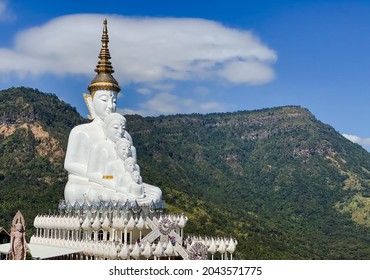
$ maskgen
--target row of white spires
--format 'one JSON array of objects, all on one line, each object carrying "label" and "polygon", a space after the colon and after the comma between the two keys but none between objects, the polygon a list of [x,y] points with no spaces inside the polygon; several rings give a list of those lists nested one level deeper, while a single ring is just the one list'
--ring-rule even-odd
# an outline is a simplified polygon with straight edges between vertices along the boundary
[{"label": "row of white spires", "polygon": [[[88,215],[83,219],[77,216],[70,216],[66,215],[62,216],[58,215],[37,215],[33,224],[36,229],[56,229],[79,230],[81,229],[86,230],[96,230],[103,229],[108,231],[112,228],[118,230],[126,230],[130,231],[135,228],[142,230],[145,228],[150,229],[146,221],[147,218],[144,219],[142,215],[139,215],[139,218],[132,216],[128,219],[126,215],[122,214],[120,215],[105,215],[105,218],[97,214],[94,219]],[[182,229],[186,226],[188,219],[185,215],[166,215],[164,217],[169,219],[174,227],[178,227]],[[157,222],[161,222],[163,218],[161,214]]]},{"label": "row of white spires", "polygon": [[[31,243],[43,244],[53,246],[69,247],[82,250],[86,258],[117,258],[121,259],[136,258],[149,258],[150,253],[155,258],[163,257],[180,256],[184,259],[188,259],[189,256],[188,247],[195,242],[199,242],[206,245],[208,253],[213,257],[215,253],[219,253],[222,259],[228,259],[228,253],[232,256],[237,245],[237,241],[231,238],[197,237],[193,236],[185,239],[183,230],[188,220],[187,216],[181,215],[160,215],[159,218],[144,216],[140,213],[132,214],[123,212],[104,213],[95,212],[94,214],[87,212],[84,219],[82,215],[38,215],[33,222],[36,229],[36,235],[31,238]],[[170,221],[172,225],[170,230],[164,234],[159,228],[161,221],[166,222]],[[114,244],[116,252],[112,249]],[[150,244],[151,249],[147,248]],[[146,235],[144,238],[142,234]],[[110,256],[107,255],[109,251]]]},{"label": "row of white spires", "polygon": [[126,260],[131,258],[138,259],[142,257],[146,259],[154,258],[155,259],[166,257],[170,258],[180,256],[184,259],[188,259],[188,252],[195,243],[200,242],[206,246],[207,252],[211,255],[213,260],[215,254],[219,253],[222,259],[232,259],[237,243],[237,241],[232,238],[227,239],[218,237],[198,237],[194,236],[186,238],[186,250],[177,242],[173,242],[170,240],[164,242],[160,241],[150,244],[149,240],[145,244],[137,242],[134,244],[120,243],[109,241],[95,242],[91,240],[54,239],[54,238],[32,236],[30,243],[60,247],[78,249],[82,251],[86,259],[122,259]]}]

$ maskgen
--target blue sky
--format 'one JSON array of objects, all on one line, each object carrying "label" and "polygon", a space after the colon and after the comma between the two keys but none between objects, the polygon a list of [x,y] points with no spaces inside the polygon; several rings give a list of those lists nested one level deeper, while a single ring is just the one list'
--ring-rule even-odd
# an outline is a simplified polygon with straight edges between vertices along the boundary
[{"label": "blue sky", "polygon": [[370,109],[370,1],[311,1],[223,0],[203,1],[199,0],[175,1],[158,0],[64,1],[39,1],[0,0],[0,90],[15,86],[26,86],[53,93],[76,108],[85,117],[87,112],[82,96],[93,77],[99,51],[103,18],[107,16],[110,39],[110,47],[115,76],[123,89],[117,104],[121,112],[153,115],[197,112],[201,113],[259,109],[285,105],[298,105],[309,109],[319,120],[332,126],[341,133],[370,150]]}]

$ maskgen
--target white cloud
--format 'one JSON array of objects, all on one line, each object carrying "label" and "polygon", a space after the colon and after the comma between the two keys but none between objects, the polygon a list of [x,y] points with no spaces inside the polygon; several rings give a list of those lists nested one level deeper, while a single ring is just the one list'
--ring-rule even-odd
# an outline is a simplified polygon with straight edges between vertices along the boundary
[{"label": "white cloud", "polygon": [[179,98],[176,96],[172,94],[168,93],[160,93],[153,98],[142,104],[141,107],[148,112],[156,112],[160,114],[172,114],[176,113],[180,111],[179,104]]},{"label": "white cloud", "polygon": [[193,91],[195,93],[201,95],[208,95],[209,93],[209,89],[206,87],[202,86],[198,86],[194,88]]},{"label": "white cloud", "polygon": [[143,114],[142,113],[140,110],[126,109],[128,108],[123,109],[117,108],[117,112],[123,115],[132,115],[136,114],[144,116],[147,116]]},{"label": "white cloud", "polygon": [[243,61],[237,60],[239,61],[234,61],[227,64],[223,69],[219,71],[219,75],[227,80],[231,82],[238,83],[261,84],[268,82],[274,79],[275,75],[273,70],[269,66],[264,64],[257,61]]},{"label": "white cloud", "polygon": [[176,86],[175,84],[169,83],[150,83],[152,84],[147,84],[147,86],[153,89],[164,91],[168,91],[173,90]]},{"label": "white cloud", "polygon": [[200,109],[204,112],[209,112],[224,111],[224,107],[221,103],[215,102],[205,102],[207,103],[203,103],[199,104]]},{"label": "white cloud", "polygon": [[144,88],[139,88],[138,87],[137,92],[143,95],[148,95],[152,93],[152,91],[148,88],[142,87]]},{"label": "white cloud", "polygon": [[182,113],[200,113],[219,112],[225,110],[223,104],[215,102],[199,102],[193,99],[189,98],[181,98],[173,94],[164,92],[156,95],[152,98],[140,104],[138,110],[126,109],[119,109],[118,111],[123,114],[138,114],[144,116],[149,116],[173,114]]},{"label": "white cloud", "polygon": [[[186,18],[141,18],[113,15],[108,17],[108,27],[110,39],[110,48],[116,79],[122,84],[127,82],[144,83],[159,83],[170,80],[193,80],[216,79],[222,78],[231,83],[239,83],[260,84],[268,82],[274,77],[274,72],[270,65],[277,60],[276,52],[260,42],[258,38],[248,31],[229,28],[210,20]],[[99,51],[103,17],[99,15],[87,14],[79,14],[59,17],[48,22],[43,25],[25,30],[16,35],[13,49],[0,49],[0,72],[4,74],[11,72],[23,76],[36,76],[48,73],[59,75],[70,73],[84,74],[92,76],[96,64]]]},{"label": "white cloud", "polygon": [[344,137],[351,141],[360,145],[364,147],[365,149],[370,150],[370,138],[362,138],[358,136],[349,134],[342,134]]},{"label": "white cloud", "polygon": [[176,88],[176,85],[172,83],[144,83],[145,87],[140,87],[135,90],[142,95],[149,95],[153,93],[153,92],[164,91],[170,91]]},{"label": "white cloud", "polygon": [[8,1],[2,1],[0,0],[0,22],[10,21],[15,19],[16,17],[10,10],[8,6]]}]

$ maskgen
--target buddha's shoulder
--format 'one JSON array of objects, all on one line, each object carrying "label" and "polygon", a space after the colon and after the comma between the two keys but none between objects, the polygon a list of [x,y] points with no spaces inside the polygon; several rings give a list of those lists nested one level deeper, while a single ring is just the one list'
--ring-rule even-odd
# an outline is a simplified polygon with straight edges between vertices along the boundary
[{"label": "buddha's shoulder", "polygon": [[70,135],[79,134],[88,134],[97,135],[101,133],[103,133],[103,129],[101,125],[96,124],[92,122],[90,123],[82,124],[74,127],[71,131]]}]

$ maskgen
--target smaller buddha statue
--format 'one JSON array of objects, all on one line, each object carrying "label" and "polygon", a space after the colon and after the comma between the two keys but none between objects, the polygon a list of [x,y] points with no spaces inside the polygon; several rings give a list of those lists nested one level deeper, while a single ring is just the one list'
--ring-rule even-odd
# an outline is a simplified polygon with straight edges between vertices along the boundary
[{"label": "smaller buddha statue", "polygon": [[114,198],[115,192],[114,190],[115,186],[115,178],[117,173],[113,174],[112,166],[111,162],[117,160],[116,142],[122,139],[124,132],[125,117],[118,113],[110,113],[104,120],[104,132],[106,136],[106,139],[93,144],[91,149],[87,171],[87,176],[90,182],[94,183],[89,190],[88,195],[88,202],[96,201],[100,196],[106,202]]},{"label": "smaller buddha statue", "polygon": [[104,124],[103,129],[106,136],[104,140],[100,140],[92,145],[88,162],[87,175],[90,181],[96,182],[96,183],[104,185],[106,177],[112,174],[106,174],[106,167],[108,163],[116,159],[117,159],[116,147],[115,143],[123,137],[123,126],[125,122],[125,118],[121,114],[117,113],[110,113],[104,120]]},{"label": "smaller buddha statue", "polygon": [[145,192],[144,194],[142,183],[142,179],[140,175],[140,172],[136,170],[134,170],[131,174],[131,178],[132,180],[130,186],[129,192],[133,197],[138,198],[144,198],[145,196]]}]

